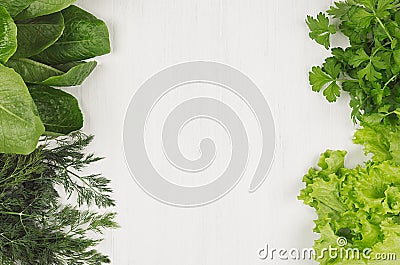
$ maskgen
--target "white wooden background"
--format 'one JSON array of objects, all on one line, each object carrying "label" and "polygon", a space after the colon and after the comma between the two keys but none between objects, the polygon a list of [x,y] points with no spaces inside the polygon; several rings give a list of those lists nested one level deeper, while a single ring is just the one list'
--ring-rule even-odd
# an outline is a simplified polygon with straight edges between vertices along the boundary
[{"label": "white wooden background", "polygon": [[[261,261],[256,254],[265,244],[277,248],[303,248],[311,246],[316,236],[312,233],[314,212],[296,199],[302,185],[301,178],[310,166],[316,164],[319,154],[327,148],[346,149],[359,155],[361,150],[350,142],[354,128],[351,122],[347,97],[341,98],[337,104],[329,105],[322,96],[312,92],[308,84],[308,72],[312,65],[320,64],[328,54],[322,47],[309,40],[308,33],[304,20],[307,14],[315,14],[329,7],[332,1],[324,0],[79,0],[78,4],[106,21],[111,33],[113,54],[99,58],[100,65],[83,87],[68,90],[79,96],[86,119],[85,131],[96,136],[95,143],[89,148],[107,159],[93,167],[93,171],[99,171],[111,178],[117,202],[118,220],[122,228],[106,234],[106,241],[100,246],[101,250],[110,255],[115,265],[230,265],[265,264],[315,264],[310,261]],[[238,186],[221,200],[203,207],[188,209],[177,208],[165,205],[151,198],[138,187],[130,175],[124,160],[122,137],[124,116],[131,97],[144,81],[159,71],[174,64],[194,60],[207,60],[220,62],[233,66],[247,75],[258,85],[269,104],[275,120],[277,133],[277,146],[275,160],[267,180],[257,192],[252,194],[247,192],[253,172],[257,164],[257,141],[250,138],[251,150],[249,169]],[[196,156],[197,136],[189,137],[203,124],[199,123],[189,130],[182,144],[188,156]],[[150,145],[157,147],[159,139],[155,139]],[[250,126],[250,134],[258,129]],[[157,133],[150,133],[148,137],[155,137]],[[244,106],[237,106],[240,112]]]}]

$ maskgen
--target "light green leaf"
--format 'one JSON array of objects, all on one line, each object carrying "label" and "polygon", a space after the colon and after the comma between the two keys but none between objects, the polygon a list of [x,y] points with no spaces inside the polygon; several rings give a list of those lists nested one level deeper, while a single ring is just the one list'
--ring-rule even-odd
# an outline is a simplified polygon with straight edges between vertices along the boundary
[{"label": "light green leaf", "polygon": [[312,86],[312,90],[317,92],[321,91],[324,86],[329,82],[332,81],[332,78],[323,71],[321,67],[315,66],[314,66],[309,74],[309,79],[310,83]]},{"label": "light green leaf", "polygon": [[59,39],[63,32],[64,28],[64,21],[63,17],[59,11],[57,13],[50,15],[39,17],[31,20],[19,21],[17,23],[18,32],[17,36],[18,42],[18,48],[16,52],[13,57],[16,58],[27,58],[35,55],[41,52],[52,45]]},{"label": "light green leaf", "polygon": [[385,200],[383,204],[383,208],[385,209],[387,213],[391,213],[397,215],[400,213],[400,191],[399,187],[389,187],[385,192],[385,196],[386,196]]},{"label": "light green leaf", "polygon": [[22,78],[13,70],[2,65],[0,65],[0,152],[6,153],[29,154],[36,148],[39,138],[44,133],[44,127],[38,115],[36,107]]},{"label": "light green leaf", "polygon": [[350,17],[350,20],[359,28],[363,28],[361,29],[368,28],[371,24],[371,23],[375,18],[374,14],[367,11],[363,8],[361,7],[357,7]]},{"label": "light green leaf", "polygon": [[388,9],[389,10],[393,8],[393,0],[378,0],[376,11],[376,15],[380,18],[384,18],[385,16],[389,15]]},{"label": "light green leaf", "polygon": [[318,43],[322,45],[327,49],[329,49],[330,45],[330,35],[335,34],[336,30],[335,26],[329,24],[329,20],[327,16],[323,13],[319,13],[316,18],[310,17],[312,16],[307,16],[307,18],[306,22],[310,30],[309,36]]},{"label": "light green leaf", "polygon": [[75,6],[72,6],[62,11],[64,17],[65,29],[63,34],[57,42],[41,53],[33,57],[36,60],[50,65],[61,64],[83,60],[106,54],[110,52],[110,43],[108,30],[106,24],[89,13]]},{"label": "light green leaf", "polygon": [[361,49],[358,49],[356,55],[355,55],[349,60],[349,64],[355,67],[359,67],[362,63],[367,62],[370,60],[370,56],[367,54],[363,48],[359,48]]},{"label": "light green leaf", "polygon": [[330,10],[328,10],[328,14],[334,17],[335,18],[341,18],[348,14],[349,11],[351,7],[347,2],[336,2],[333,4],[335,5],[330,7]]},{"label": "light green leaf", "polygon": [[8,12],[4,6],[0,6],[0,63],[4,63],[8,61],[8,60],[15,52],[17,48],[17,28],[13,20]]},{"label": "light green leaf", "polygon": [[390,65],[383,60],[380,56],[375,56],[371,58],[371,61],[375,68],[376,67],[378,69],[389,69],[390,67]]},{"label": "light green leaf", "polygon": [[77,0],[34,0],[29,6],[29,7],[24,10],[16,16],[17,21],[18,20],[24,20],[55,13],[64,9],[68,7],[73,4]]},{"label": "light green leaf", "polygon": [[33,2],[36,0],[0,0],[0,5],[4,6],[8,11],[12,17],[14,17],[26,8]]},{"label": "light green leaf", "polygon": [[309,184],[313,191],[310,194],[311,197],[318,198],[318,202],[323,205],[330,208],[335,211],[342,212],[346,210],[344,205],[340,198],[339,189],[340,191],[340,185],[341,181],[337,177],[335,174],[329,176],[331,180],[327,181],[321,178],[316,179],[313,184]]},{"label": "light green leaf", "polygon": [[323,65],[323,70],[330,76],[332,80],[336,80],[339,76],[341,71],[341,67],[340,65],[334,57],[327,57]]},{"label": "light green leaf", "polygon": [[77,99],[71,95],[61,90],[52,88],[47,86],[34,85],[29,87],[29,90],[39,112],[40,117],[46,129],[46,133],[64,134],[68,134],[74,131],[81,129],[83,125],[83,117]]},{"label": "light green leaf", "polygon": [[311,72],[309,74],[309,80],[312,87],[313,91],[319,92],[325,87],[323,94],[329,102],[333,102],[337,100],[338,97],[340,97],[340,88],[338,84],[337,85],[337,80],[339,76],[341,71],[341,67],[335,58],[331,57],[327,58],[323,66],[323,68],[319,67],[313,67]]},{"label": "light green leaf", "polygon": [[396,49],[398,50],[394,50],[393,53],[393,57],[397,65],[400,65],[400,49]]},{"label": "light green leaf", "polygon": [[34,61],[30,59],[23,59],[10,59],[6,66],[12,67],[16,72],[20,74],[26,83],[35,84],[42,84],[52,86],[74,86],[81,85],[84,81],[93,71],[97,64],[96,62],[82,62],[60,66],[57,67],[63,67],[63,71],[47,65]]},{"label": "light green leaf", "polygon": [[373,154],[373,160],[376,161],[381,162],[386,160],[390,160],[392,157],[390,153],[390,142],[388,138],[390,131],[385,126],[381,126],[376,124],[363,124],[363,128],[357,130],[354,135],[353,142],[357,144],[363,145],[364,147],[365,154],[369,154],[369,153]]},{"label": "light green leaf", "polygon": [[369,81],[375,81],[379,79],[382,79],[382,75],[380,72],[376,71],[371,61],[370,61],[365,68],[361,69],[358,73],[360,79],[364,78],[364,77]]},{"label": "light green leaf", "polygon": [[341,151],[337,150],[337,151],[328,150],[322,154],[318,162],[318,166],[325,172],[332,173],[337,173],[340,169],[344,167],[344,159],[346,155],[347,151]]},{"label": "light green leaf", "polygon": [[332,82],[323,92],[323,94],[329,102],[335,102],[340,95],[340,88],[337,84],[336,82]]},{"label": "light green leaf", "polygon": [[374,114],[364,115],[363,117],[363,121],[369,124],[380,124],[385,117],[385,114],[379,113],[372,113]]}]

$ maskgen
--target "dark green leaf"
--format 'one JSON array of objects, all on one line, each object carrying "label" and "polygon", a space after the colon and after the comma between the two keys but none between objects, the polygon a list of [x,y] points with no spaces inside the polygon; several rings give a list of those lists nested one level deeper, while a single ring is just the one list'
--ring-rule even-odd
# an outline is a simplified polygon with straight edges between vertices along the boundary
[{"label": "dark green leaf", "polygon": [[89,62],[81,62],[76,64],[68,65],[69,64],[57,66],[64,69],[65,74],[50,77],[42,82],[42,84],[53,86],[76,86],[81,85],[84,81],[93,71],[97,65],[97,62],[93,61]]},{"label": "dark green leaf", "polygon": [[68,134],[74,131],[81,129],[83,125],[83,118],[77,99],[71,95],[61,90],[52,88],[47,86],[34,85],[29,87],[29,90],[39,112],[40,117],[46,129],[46,132],[61,134]]},{"label": "dark green leaf", "polygon": [[14,17],[26,8],[33,2],[36,0],[0,0],[0,5],[4,6],[8,11],[12,17]]},{"label": "dark green leaf", "polygon": [[23,58],[21,59],[10,59],[6,66],[11,67],[20,74],[26,83],[37,84],[42,84],[52,86],[74,86],[81,85],[84,81],[93,71],[97,64],[96,62],[82,62],[60,66],[57,67],[63,67],[63,71],[53,67],[28,59]]},{"label": "dark green leaf", "polygon": [[34,84],[43,82],[43,81],[52,76],[56,76],[64,74],[63,72],[50,66],[28,59],[24,58],[18,59],[10,59],[7,64],[7,66],[12,68],[19,74],[20,74],[23,79],[26,83],[34,83]]},{"label": "dark green leaf", "polygon": [[17,48],[17,28],[13,20],[8,12],[4,6],[0,6],[0,63],[4,63],[8,61],[8,60],[15,52]]},{"label": "dark green leaf", "polygon": [[60,12],[50,15],[44,16],[29,20],[22,21],[18,21],[17,24],[18,32],[17,36],[18,42],[18,48],[15,54],[14,53],[14,58],[27,58],[35,55],[41,52],[52,45],[59,39],[63,32],[64,28],[64,21],[63,17]]},{"label": "dark green leaf", "polygon": [[34,0],[29,6],[29,7],[24,10],[16,16],[16,19],[21,20],[29,19],[37,17],[55,13],[64,9],[68,7],[73,4],[77,0]]},{"label": "dark green leaf", "polygon": [[5,153],[9,153],[28,154],[36,148],[39,138],[44,133],[44,127],[37,113],[36,107],[22,78],[13,70],[2,65],[0,65],[0,147],[0,152]]},{"label": "dark green leaf", "polygon": [[109,34],[106,24],[89,13],[75,6],[72,6],[62,11],[64,17],[65,27],[64,33],[56,43],[41,53],[33,57],[36,60],[50,65],[61,64],[83,60],[106,54],[110,52]]}]

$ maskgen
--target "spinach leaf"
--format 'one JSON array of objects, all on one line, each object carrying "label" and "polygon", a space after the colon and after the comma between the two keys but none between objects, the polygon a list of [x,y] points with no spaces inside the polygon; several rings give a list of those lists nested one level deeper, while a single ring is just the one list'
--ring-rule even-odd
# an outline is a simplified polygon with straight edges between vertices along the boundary
[{"label": "spinach leaf", "polygon": [[50,14],[55,13],[64,9],[68,7],[73,4],[76,0],[35,0],[24,10],[16,16],[17,21],[18,20],[22,20],[29,19],[41,16]]},{"label": "spinach leaf", "polygon": [[8,11],[12,17],[14,17],[26,8],[33,2],[36,0],[0,0],[0,5],[4,6]]},{"label": "spinach leaf", "polygon": [[11,59],[7,62],[6,66],[14,69],[23,79],[27,83],[40,83],[52,76],[61,75],[63,74],[63,72],[50,66],[25,58],[18,59]]},{"label": "spinach leaf", "polygon": [[22,58],[20,59],[10,59],[7,64],[7,66],[13,68],[16,72],[20,74],[26,83],[35,84],[41,84],[53,86],[74,86],[81,85],[85,79],[89,76],[96,66],[98,64],[95,62],[81,62],[67,65],[59,66],[57,67],[62,67],[63,71],[53,67],[35,61],[30,59]]},{"label": "spinach leaf", "polygon": [[105,23],[89,13],[75,6],[72,6],[62,11],[62,14],[64,18],[65,28],[64,32],[60,39],[50,47],[39,54],[33,57],[36,60],[50,65],[66,63],[83,60],[106,54],[110,52],[110,45],[108,29]]},{"label": "spinach leaf", "polygon": [[40,119],[35,105],[23,80],[15,71],[0,64],[0,152],[5,153],[30,154],[36,147],[39,137],[44,133],[44,127]]},{"label": "spinach leaf", "polygon": [[57,41],[61,36],[63,32],[64,28],[64,20],[62,15],[59,11],[57,13],[32,19],[31,20],[19,21],[17,23],[18,35],[17,33],[18,46],[17,50],[13,57],[16,58],[27,58],[37,54],[49,47]]},{"label": "spinach leaf", "polygon": [[0,6],[0,63],[4,63],[8,61],[8,60],[15,52],[17,48],[17,28],[13,20],[8,12],[4,6]]},{"label": "spinach leaf", "polygon": [[54,76],[50,77],[42,82],[42,84],[53,86],[76,86],[81,85],[84,81],[93,71],[97,65],[97,62],[93,61],[89,62],[82,62],[74,64],[71,64],[71,68],[68,64],[57,66],[64,69],[65,73],[59,76]]},{"label": "spinach leaf", "polygon": [[73,96],[61,90],[46,86],[38,85],[29,86],[29,90],[39,112],[40,117],[45,126],[47,133],[66,134],[76,131],[82,128],[83,124],[83,116],[79,107],[77,99]]}]

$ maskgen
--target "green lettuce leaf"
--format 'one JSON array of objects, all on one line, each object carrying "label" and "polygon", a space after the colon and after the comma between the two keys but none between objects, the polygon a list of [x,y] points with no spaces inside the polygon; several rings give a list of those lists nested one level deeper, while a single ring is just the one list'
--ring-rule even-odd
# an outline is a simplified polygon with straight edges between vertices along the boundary
[{"label": "green lettuce leaf", "polygon": [[364,122],[362,128],[356,131],[353,141],[357,144],[363,145],[366,154],[373,154],[373,161],[377,161],[379,162],[388,160],[392,160],[396,162],[396,163],[400,163],[400,132],[396,126],[387,125],[381,124],[372,124]]},{"label": "green lettuce leaf", "polygon": [[7,66],[13,68],[16,72],[20,74],[26,83],[35,84],[41,84],[51,86],[76,86],[81,85],[84,81],[92,72],[95,68],[97,64],[95,61],[89,62],[77,62],[72,64],[60,65],[57,67],[62,68],[62,70],[28,59],[22,58],[24,59],[10,59],[7,64]]},{"label": "green lettuce leaf", "polygon": [[33,2],[36,0],[0,0],[0,5],[4,6],[8,11],[12,17],[14,17],[26,8]]},{"label": "green lettuce leaf", "polygon": [[110,52],[110,45],[108,29],[105,23],[89,13],[75,6],[72,6],[62,11],[62,14],[64,18],[65,28],[64,32],[60,39],[50,47],[32,58],[49,65],[63,64],[78,61],[89,59],[98,56],[106,54]]},{"label": "green lettuce leaf", "polygon": [[8,12],[5,7],[0,5],[0,63],[6,63],[10,57],[14,54],[17,49],[17,28],[13,20]]},{"label": "green lettuce leaf", "polygon": [[77,99],[73,96],[61,90],[52,88],[47,86],[37,85],[29,86],[29,90],[39,112],[40,117],[46,129],[46,133],[57,134],[68,134],[74,131],[81,129],[83,125],[83,116],[78,103]]},{"label": "green lettuce leaf", "polygon": [[35,0],[25,9],[16,16],[17,21],[18,20],[22,20],[29,19],[41,16],[52,14],[60,11],[68,7],[73,4],[77,0]]},{"label": "green lettuce leaf", "polygon": [[[321,155],[317,168],[311,168],[303,178],[306,187],[302,189],[298,198],[315,209],[318,217],[314,231],[320,235],[319,239],[315,241],[314,248],[316,254],[315,258],[320,264],[327,265],[340,264],[344,265],[363,264],[367,265],[376,264],[384,265],[389,264],[399,264],[400,254],[400,206],[400,162],[398,158],[398,151],[400,147],[400,134],[395,126],[379,124],[368,124],[364,123],[364,127],[357,130],[354,139],[355,143],[363,144],[366,154],[373,154],[373,159],[354,168],[346,168],[344,164],[346,152],[329,150]],[[355,250],[362,254],[364,250],[369,250],[369,257],[343,257],[331,256],[326,251],[330,248],[346,251]],[[378,255],[392,255],[390,260],[377,260]],[[345,245],[338,245],[338,239],[345,240]]]},{"label": "green lettuce leaf", "polygon": [[0,66],[0,152],[5,153],[30,154],[36,148],[39,138],[44,133],[44,127],[40,119],[35,105],[23,80],[14,70],[1,65]]},{"label": "green lettuce leaf", "polygon": [[64,28],[64,21],[63,17],[60,12],[50,15],[44,16],[29,20],[19,21],[17,23],[18,32],[17,36],[18,42],[18,48],[16,52],[13,57],[16,58],[27,58],[38,54],[56,42],[61,36],[63,32]]}]

